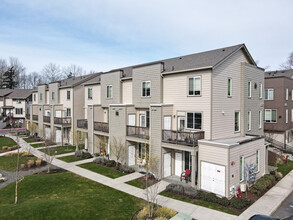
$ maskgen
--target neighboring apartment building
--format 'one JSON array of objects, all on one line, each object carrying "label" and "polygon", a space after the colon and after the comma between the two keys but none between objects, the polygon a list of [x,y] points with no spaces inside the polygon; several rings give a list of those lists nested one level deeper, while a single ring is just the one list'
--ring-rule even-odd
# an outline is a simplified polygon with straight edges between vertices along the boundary
[{"label": "neighboring apartment building", "polygon": [[272,142],[278,146],[284,148],[293,146],[292,138],[293,128],[293,70],[282,70],[278,71],[271,71],[265,73],[265,112],[264,118],[265,122],[264,128],[266,137],[268,141]]},{"label": "neighboring apartment building", "polygon": [[76,118],[79,118],[83,116],[84,96],[84,88],[80,85],[96,76],[96,74],[87,75],[78,77],[73,77],[48,84],[39,85],[37,90],[33,91],[32,98],[32,103],[30,121],[37,126],[36,133],[41,137],[52,140],[58,143],[73,143],[74,132],[76,131]]},{"label": "neighboring apartment building", "polygon": [[185,169],[191,169],[192,186],[221,195],[229,198],[232,190],[245,180],[246,166],[250,164],[255,164],[257,179],[266,173],[266,152],[263,135],[263,105],[264,71],[257,66],[244,44],[230,47],[128,67],[114,70],[100,75],[88,82],[83,84],[85,98],[83,115],[77,121],[78,130],[86,133],[88,152],[95,153],[100,151],[100,144],[109,154],[111,159],[115,159],[115,142],[127,146],[127,154],[120,161],[134,167],[140,167],[144,165],[148,154],[157,161],[157,169],[152,171],[160,178],[178,178]]}]

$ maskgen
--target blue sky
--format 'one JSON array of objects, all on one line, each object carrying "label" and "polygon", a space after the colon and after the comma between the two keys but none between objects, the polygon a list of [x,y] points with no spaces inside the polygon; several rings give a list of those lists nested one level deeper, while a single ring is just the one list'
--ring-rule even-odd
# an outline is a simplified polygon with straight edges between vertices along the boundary
[{"label": "blue sky", "polygon": [[18,57],[27,68],[27,72],[41,71],[42,67],[50,62],[56,63],[62,66],[73,64],[81,65],[85,70],[106,71],[116,68],[183,55],[229,46],[241,43],[245,43],[255,60],[259,60],[259,67],[270,66],[270,70],[278,69],[280,63],[285,61],[289,53],[293,51],[293,40],[292,17],[293,1],[289,0],[248,0],[244,1],[226,0],[212,0],[208,1],[190,0],[111,0],[103,1],[53,0],[47,1],[39,0],[0,0],[0,58],[6,59],[12,56]]}]

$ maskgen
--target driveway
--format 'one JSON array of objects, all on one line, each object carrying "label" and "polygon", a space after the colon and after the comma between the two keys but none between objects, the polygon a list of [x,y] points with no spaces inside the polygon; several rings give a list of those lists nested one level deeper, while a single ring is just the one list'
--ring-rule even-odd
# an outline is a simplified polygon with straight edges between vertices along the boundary
[{"label": "driveway", "polygon": [[281,205],[272,215],[272,217],[278,218],[282,218],[281,219],[289,216],[293,216],[293,191],[288,197]]}]

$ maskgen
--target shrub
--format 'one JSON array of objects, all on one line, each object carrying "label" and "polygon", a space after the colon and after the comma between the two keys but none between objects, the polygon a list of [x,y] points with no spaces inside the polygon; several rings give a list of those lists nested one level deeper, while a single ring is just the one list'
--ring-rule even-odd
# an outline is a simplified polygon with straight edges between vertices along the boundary
[{"label": "shrub", "polygon": [[191,187],[184,187],[184,194],[188,197],[192,199],[196,198],[197,192],[197,190],[195,188]]},{"label": "shrub", "polygon": [[138,220],[143,220],[147,218],[148,216],[148,210],[145,206],[137,215],[138,216],[136,216]]},{"label": "shrub", "polygon": [[283,164],[284,162],[281,158],[277,158],[276,163],[277,164]]},{"label": "shrub", "polygon": [[114,160],[110,160],[106,162],[106,166],[109,167],[113,167],[117,164],[116,163]]},{"label": "shrub", "polygon": [[121,165],[120,167],[120,171],[124,173],[129,173],[127,174],[135,172],[135,170],[133,168],[126,165]]},{"label": "shrub", "polygon": [[170,184],[166,187],[166,191],[176,193],[176,194],[183,195],[184,193],[184,187],[181,185],[172,183]]},{"label": "shrub", "polygon": [[252,202],[248,199],[244,199],[246,198],[240,200],[235,198],[232,198],[230,201],[231,208],[232,207],[236,209],[240,210],[244,208],[249,206],[251,203]]},{"label": "shrub", "polygon": [[83,159],[87,159],[92,158],[92,156],[89,152],[83,151],[82,150],[82,154],[81,158]]},{"label": "shrub", "polygon": [[216,203],[223,206],[228,206],[230,205],[230,201],[226,198],[221,198],[212,193],[207,193],[199,190],[198,192],[197,190],[196,198],[201,200],[209,202]]},{"label": "shrub", "polygon": [[29,157],[33,156],[31,153],[27,152],[23,152],[21,155],[24,157]]},{"label": "shrub", "polygon": [[36,163],[35,163],[37,167],[41,166],[43,162],[42,158],[38,158],[36,161]]},{"label": "shrub", "polygon": [[155,220],[168,220],[168,218],[162,217],[159,217],[155,218]]},{"label": "shrub", "polygon": [[95,158],[93,161],[93,163],[100,164],[104,164],[102,163],[106,160],[102,157],[97,157],[99,158]]},{"label": "shrub", "polygon": [[26,164],[21,164],[20,167],[21,171],[22,170],[26,169]]},{"label": "shrub", "polygon": [[154,216],[157,217],[163,217],[169,219],[176,215],[176,212],[174,210],[164,207],[158,207],[154,212]]},{"label": "shrub", "polygon": [[9,151],[13,150],[13,147],[8,147],[7,150]]},{"label": "shrub", "polygon": [[8,150],[9,147],[7,146],[3,146],[2,149],[4,150]]},{"label": "shrub", "polygon": [[259,196],[265,191],[271,187],[271,186],[275,184],[275,177],[273,175],[267,174],[265,175],[256,181],[256,182],[253,186],[251,190],[251,192],[258,195]]},{"label": "shrub", "polygon": [[281,180],[279,179],[283,178],[283,174],[280,172],[276,172],[275,175],[276,180]]},{"label": "shrub", "polygon": [[35,165],[35,161],[33,160],[29,160],[27,163],[27,167],[30,168],[34,166]]},{"label": "shrub", "polygon": [[275,171],[270,171],[270,174],[274,176],[275,175]]}]

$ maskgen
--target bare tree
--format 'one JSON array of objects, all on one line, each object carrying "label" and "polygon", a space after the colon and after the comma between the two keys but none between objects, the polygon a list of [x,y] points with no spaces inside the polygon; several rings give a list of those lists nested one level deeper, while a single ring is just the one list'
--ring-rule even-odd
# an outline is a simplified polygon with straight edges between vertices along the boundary
[{"label": "bare tree", "polygon": [[80,76],[85,75],[86,72],[83,69],[83,68],[75,64],[71,64],[70,66],[66,67],[63,68],[63,73],[68,77],[66,78],[76,77]]},{"label": "bare tree", "polygon": [[33,73],[28,74],[27,79],[28,88],[32,88],[30,89],[36,88],[39,84],[43,83],[44,80],[42,76],[36,72],[31,72]]},{"label": "bare tree", "polygon": [[3,88],[3,77],[4,73],[8,70],[8,65],[6,60],[4,59],[0,59],[0,88]]},{"label": "bare tree", "polygon": [[122,162],[121,160],[125,155],[126,151],[126,147],[124,143],[123,142],[122,138],[118,138],[118,141],[115,136],[114,138],[113,136],[113,140],[111,144],[111,151],[115,157],[116,159],[116,161],[117,165],[119,161]]},{"label": "bare tree", "polygon": [[76,131],[72,131],[72,135],[73,141],[76,147],[76,151],[80,150],[79,149],[79,147],[82,143],[83,145],[85,141],[85,133],[83,132]]},{"label": "bare tree", "polygon": [[62,79],[63,77],[62,71],[61,70],[60,65],[58,65],[54,63],[50,63],[46,65],[45,65],[42,70],[42,73],[45,79],[46,83],[54,82]]},{"label": "bare tree", "polygon": [[280,64],[280,68],[283,69],[293,69],[293,52],[291,52],[288,57],[286,61],[284,63]]},{"label": "bare tree", "polygon": [[51,136],[51,137],[47,139],[47,137],[44,141],[44,146],[45,148],[43,156],[46,161],[48,164],[48,168],[47,173],[50,173],[50,169],[53,161],[55,158],[55,153],[56,155],[55,149],[50,146],[53,141],[54,143],[55,137],[52,133]]},{"label": "bare tree", "polygon": [[25,74],[26,69],[23,65],[19,60],[18,58],[14,57],[10,57],[9,60],[9,67],[13,67],[14,68],[16,81],[19,84],[17,85],[22,84],[24,83],[20,82],[21,80],[20,76],[24,74]]},{"label": "bare tree", "polygon": [[96,142],[96,146],[100,151],[101,152],[106,152],[106,151],[108,144],[108,140],[106,136],[100,136],[99,141]]}]

